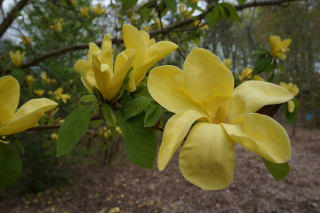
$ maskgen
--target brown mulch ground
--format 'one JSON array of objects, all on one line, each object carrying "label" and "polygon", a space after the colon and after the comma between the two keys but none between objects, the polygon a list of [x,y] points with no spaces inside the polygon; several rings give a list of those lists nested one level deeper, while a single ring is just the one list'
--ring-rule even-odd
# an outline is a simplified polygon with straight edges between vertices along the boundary
[{"label": "brown mulch ground", "polygon": [[291,172],[286,179],[279,182],[275,181],[269,173],[258,156],[238,146],[236,152],[237,161],[234,181],[227,189],[219,191],[204,191],[186,181],[180,173],[178,165],[178,153],[174,156],[165,171],[159,172],[156,168],[151,171],[145,170],[134,165],[128,161],[118,166],[97,166],[91,165],[86,167],[72,166],[72,172],[77,180],[74,185],[59,192],[49,191],[40,195],[30,195],[28,200],[19,198],[13,200],[5,199],[0,201],[0,212],[18,213],[23,212],[66,212],[70,213],[77,212],[103,212],[108,213],[112,209],[116,212],[153,212],[184,212],[188,213],[201,212],[302,212],[320,212],[320,130],[297,129],[297,135],[291,139],[292,145],[292,160],[290,160]]}]

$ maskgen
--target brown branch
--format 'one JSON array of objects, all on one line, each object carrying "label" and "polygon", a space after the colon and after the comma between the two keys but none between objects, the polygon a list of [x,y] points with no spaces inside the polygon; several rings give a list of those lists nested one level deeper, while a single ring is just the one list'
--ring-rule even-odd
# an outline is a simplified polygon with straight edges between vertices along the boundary
[{"label": "brown branch", "polygon": [[11,25],[14,20],[18,15],[21,10],[25,7],[28,2],[28,0],[22,0],[18,3],[17,3],[7,15],[4,19],[2,23],[0,25],[0,39],[6,31]]}]

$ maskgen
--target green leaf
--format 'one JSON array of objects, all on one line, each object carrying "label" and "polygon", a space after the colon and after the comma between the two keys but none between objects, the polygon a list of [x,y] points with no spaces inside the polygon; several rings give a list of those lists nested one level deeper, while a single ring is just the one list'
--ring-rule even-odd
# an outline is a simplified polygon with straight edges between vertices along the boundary
[{"label": "green leaf", "polygon": [[219,11],[219,7],[220,6],[216,5],[213,10],[213,11],[208,13],[205,17],[205,18],[210,29],[213,29],[219,21],[220,16]]},{"label": "green leaf", "polygon": [[[224,21],[228,19],[228,16],[224,8],[225,7],[220,6],[219,9],[220,14],[220,18]],[[219,5],[221,5],[220,3]]]},{"label": "green leaf", "polygon": [[137,0],[121,0],[122,6],[122,10],[125,11],[131,8],[136,5],[136,3],[139,1]]},{"label": "green leaf", "polygon": [[278,181],[279,181],[285,178],[290,172],[290,167],[288,163],[287,162],[279,164],[276,164],[267,160],[263,158],[262,157],[263,162],[273,177]]},{"label": "green leaf", "polygon": [[150,20],[151,15],[150,17],[150,15],[152,11],[152,8],[142,8],[139,12],[141,19],[141,20],[145,20],[146,21]]},{"label": "green leaf", "polygon": [[18,148],[21,153],[24,154],[25,152],[24,147],[18,138],[15,138],[13,141],[14,145]]},{"label": "green leaf", "polygon": [[163,112],[162,107],[158,105],[153,105],[155,106],[152,106],[146,114],[144,120],[144,127],[151,127],[155,125],[160,118]]},{"label": "green leaf", "polygon": [[107,104],[103,104],[101,108],[102,113],[105,121],[108,126],[111,126],[116,127],[116,118],[111,107]]},{"label": "green leaf", "polygon": [[5,188],[15,182],[19,177],[22,171],[22,164],[20,158],[18,154],[14,148],[8,145],[1,142],[0,143],[0,190],[4,189]]},{"label": "green leaf", "polygon": [[276,67],[276,69],[278,69],[281,73],[285,74],[285,71],[282,65],[278,64]]},{"label": "green leaf", "polygon": [[95,128],[99,126],[104,123],[104,120],[102,119],[98,119],[100,120],[96,120],[90,121],[90,126],[93,128]]},{"label": "green leaf", "polygon": [[98,101],[94,95],[87,95],[82,97],[81,96],[81,101],[86,102],[98,102]]},{"label": "green leaf", "polygon": [[243,4],[248,0],[237,0],[237,1],[239,5]]},{"label": "green leaf", "polygon": [[224,8],[228,18],[234,22],[238,22],[241,23],[241,19],[238,14],[235,8],[235,7],[228,3],[221,3],[220,5]]},{"label": "green leaf", "polygon": [[177,10],[177,4],[175,0],[164,0],[165,3],[170,10],[175,13]]},{"label": "green leaf", "polygon": [[145,87],[145,88],[141,90],[138,94],[135,95],[135,97],[138,97],[142,96],[152,99],[152,96],[151,96],[147,87]]},{"label": "green leaf", "polygon": [[259,58],[254,64],[254,69],[253,74],[257,74],[262,72],[269,64],[270,66],[271,58],[272,57],[261,57],[263,58]]},{"label": "green leaf", "polygon": [[125,118],[126,120],[131,117],[132,117],[141,113],[151,101],[152,99],[142,96],[139,97],[131,102],[125,107],[124,112]]},{"label": "green leaf", "polygon": [[148,169],[152,169],[155,160],[157,148],[157,142],[155,134],[151,127],[144,127],[144,119],[142,115],[139,115],[131,118],[126,121],[122,113],[118,110],[116,113],[117,121],[118,119],[118,124],[122,131],[124,139],[125,149],[128,156],[133,163],[144,168]]},{"label": "green leaf", "polygon": [[57,157],[67,153],[72,149],[85,133],[90,123],[90,119],[91,111],[95,108],[92,106],[81,106],[71,112],[71,114],[66,118],[59,131],[57,145]]},{"label": "green leaf", "polygon": [[252,52],[250,56],[253,57],[260,56],[268,53],[269,51],[263,48],[260,48]]},{"label": "green leaf", "polygon": [[284,115],[286,119],[290,124],[294,124],[295,123],[297,119],[298,113],[300,107],[300,103],[297,99],[293,98],[294,99],[290,99],[294,102],[295,106],[294,111],[291,113],[289,112],[288,107],[288,102],[284,103],[283,107],[284,113]]},{"label": "green leaf", "polygon": [[269,64],[263,71],[263,72],[270,73],[274,73],[274,66],[271,64]]}]

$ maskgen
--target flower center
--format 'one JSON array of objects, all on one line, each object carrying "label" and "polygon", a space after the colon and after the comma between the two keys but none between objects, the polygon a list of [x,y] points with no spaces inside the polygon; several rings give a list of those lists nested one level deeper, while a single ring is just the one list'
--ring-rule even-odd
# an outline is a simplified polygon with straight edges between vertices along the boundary
[{"label": "flower center", "polygon": [[213,123],[217,124],[221,123],[225,123],[226,119],[226,111],[224,107],[218,107],[216,111],[214,116],[211,119]]}]

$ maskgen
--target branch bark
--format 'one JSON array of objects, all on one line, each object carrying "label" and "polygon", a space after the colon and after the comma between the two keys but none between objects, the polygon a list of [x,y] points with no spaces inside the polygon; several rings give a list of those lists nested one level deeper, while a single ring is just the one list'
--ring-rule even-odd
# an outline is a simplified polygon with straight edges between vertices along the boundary
[{"label": "branch bark", "polygon": [[2,23],[0,25],[0,39],[6,31],[11,25],[14,20],[18,15],[19,12],[25,7],[28,2],[28,0],[21,0],[20,2],[16,4],[14,8],[10,11],[4,19]]}]

